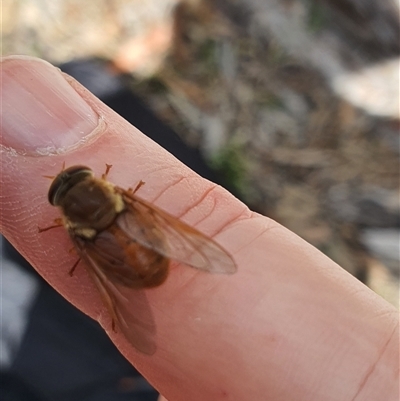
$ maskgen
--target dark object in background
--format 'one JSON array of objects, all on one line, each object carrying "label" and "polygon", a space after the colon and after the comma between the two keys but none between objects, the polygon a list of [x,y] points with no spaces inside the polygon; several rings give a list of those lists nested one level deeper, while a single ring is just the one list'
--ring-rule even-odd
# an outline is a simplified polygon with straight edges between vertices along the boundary
[{"label": "dark object in background", "polygon": [[107,62],[100,59],[90,59],[67,62],[61,66],[61,70],[74,77],[95,95],[116,112],[145,134],[152,139],[201,176],[214,182],[222,184],[221,179],[218,174],[209,168],[197,149],[188,147],[172,129],[161,121],[124,83],[124,79],[119,75],[111,74],[112,68],[109,68]]},{"label": "dark object in background", "polygon": [[[0,393],[2,399],[13,401],[44,400],[71,401],[77,400],[100,401],[153,401],[157,400],[157,394],[122,355],[116,349],[99,325],[74,307],[38,276],[36,280],[40,280],[39,290],[30,311],[29,320],[21,346],[17,352],[9,369],[1,375]],[[3,263],[11,260],[24,268],[26,274],[37,275],[31,267],[7,241],[3,240]]]},{"label": "dark object in background", "polygon": [[[24,268],[27,274],[34,274],[40,283],[39,291],[31,308],[28,325],[21,345],[15,353],[12,364],[7,371],[2,370],[0,380],[1,400],[20,401],[74,401],[78,400],[93,401],[156,401],[158,394],[121,355],[97,323],[73,307],[35,273],[31,267],[15,250],[7,241],[3,240],[3,257]],[[62,70],[75,78],[110,107],[187,165],[205,178],[221,183],[219,177],[205,163],[198,151],[187,147],[173,130],[161,122],[125,85],[121,77],[110,73],[105,61],[94,59],[71,61],[60,66]]]},{"label": "dark object in background", "polygon": [[0,374],[0,392],[2,401],[44,401],[44,398],[39,398],[33,390],[22,380],[16,375],[11,372],[3,372],[3,370]]}]

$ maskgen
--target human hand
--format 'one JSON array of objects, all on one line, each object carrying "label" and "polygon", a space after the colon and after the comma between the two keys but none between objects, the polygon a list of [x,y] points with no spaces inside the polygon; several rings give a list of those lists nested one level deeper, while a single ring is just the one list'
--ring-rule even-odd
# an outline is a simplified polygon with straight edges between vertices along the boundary
[{"label": "human hand", "polygon": [[[395,309],[317,250],[277,223],[253,212],[223,189],[197,175],[113,112],[71,78],[40,60],[14,57],[2,59],[1,196],[1,231],[51,285],[73,304],[99,322],[122,353],[169,401],[192,400],[300,400],[359,401],[396,400],[398,393],[398,314]],[[72,278],[67,274],[77,257],[68,252],[71,243],[65,230],[53,230],[51,235],[39,235],[36,227],[49,225],[60,214],[46,202],[49,183],[42,175],[56,175],[64,163],[68,166],[79,164],[89,165],[98,175],[103,172],[105,163],[114,165],[109,180],[125,189],[144,179],[146,184],[137,195],[213,238],[233,256],[238,267],[237,273],[230,275],[207,274],[182,265],[173,267],[167,280],[161,287],[145,291],[157,325],[157,351],[152,357],[138,353],[120,333],[112,330],[110,317],[85,269],[78,268]]]}]

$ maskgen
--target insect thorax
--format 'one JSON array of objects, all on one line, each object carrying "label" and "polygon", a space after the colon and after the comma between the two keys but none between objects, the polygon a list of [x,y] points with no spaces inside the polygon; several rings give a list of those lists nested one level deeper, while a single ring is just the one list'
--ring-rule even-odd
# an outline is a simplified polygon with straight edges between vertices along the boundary
[{"label": "insect thorax", "polygon": [[104,230],[112,224],[119,213],[123,210],[125,206],[121,195],[115,192],[113,185],[103,180],[91,179],[90,182],[85,180],[77,184],[69,190],[65,196],[61,205],[65,219],[65,223],[68,229],[73,231],[75,235],[88,239],[92,238],[99,232]]}]

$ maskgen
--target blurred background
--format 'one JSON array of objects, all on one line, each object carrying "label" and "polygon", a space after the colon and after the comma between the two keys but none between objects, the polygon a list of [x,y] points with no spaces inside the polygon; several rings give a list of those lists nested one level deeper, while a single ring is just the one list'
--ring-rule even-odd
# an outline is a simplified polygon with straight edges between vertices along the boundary
[{"label": "blurred background", "polygon": [[71,0],[2,0],[2,55],[23,54],[44,58],[74,76],[99,97],[139,128],[187,163],[194,158],[198,163],[191,167],[203,175],[224,185],[253,209],[278,221],[315,246],[398,308],[399,304],[399,255],[400,213],[399,190],[399,150],[400,107],[399,103],[400,5],[398,0],[101,0],[94,2]]}]

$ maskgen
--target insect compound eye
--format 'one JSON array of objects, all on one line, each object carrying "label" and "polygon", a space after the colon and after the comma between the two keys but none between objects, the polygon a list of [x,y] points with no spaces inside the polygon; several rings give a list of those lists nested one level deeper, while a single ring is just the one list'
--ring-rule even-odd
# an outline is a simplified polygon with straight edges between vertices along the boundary
[{"label": "insect compound eye", "polygon": [[53,181],[49,189],[48,194],[48,199],[50,204],[54,206],[58,206],[68,191],[74,186],[78,183],[88,178],[93,176],[93,172],[89,167],[77,165],[68,168],[59,173]]}]

